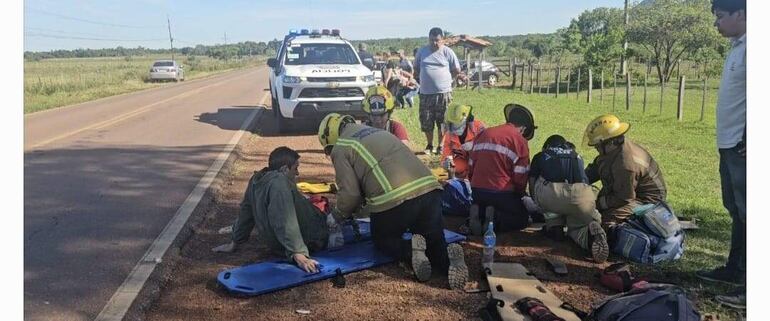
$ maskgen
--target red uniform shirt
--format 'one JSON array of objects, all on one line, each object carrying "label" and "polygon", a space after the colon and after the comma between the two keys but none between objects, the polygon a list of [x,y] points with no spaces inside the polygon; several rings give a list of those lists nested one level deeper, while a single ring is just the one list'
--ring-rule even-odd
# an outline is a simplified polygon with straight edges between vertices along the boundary
[{"label": "red uniform shirt", "polygon": [[475,138],[486,128],[482,121],[475,120],[467,124],[465,140],[461,142],[460,138],[461,137],[451,132],[446,132],[443,137],[443,147],[441,160],[442,164],[449,155],[453,155],[453,160],[455,167],[455,175],[460,178],[466,178],[468,173],[468,167],[469,155],[472,149]]},{"label": "red uniform shirt", "polygon": [[400,123],[396,121],[391,119],[389,122],[388,131],[395,136],[400,140],[404,141],[408,141],[409,140],[406,128]]},{"label": "red uniform shirt", "polygon": [[469,163],[470,167],[469,175],[472,188],[478,188],[497,191],[505,191],[524,192],[526,188],[530,161],[528,143],[515,125],[507,123],[499,126],[485,129],[475,140]]}]

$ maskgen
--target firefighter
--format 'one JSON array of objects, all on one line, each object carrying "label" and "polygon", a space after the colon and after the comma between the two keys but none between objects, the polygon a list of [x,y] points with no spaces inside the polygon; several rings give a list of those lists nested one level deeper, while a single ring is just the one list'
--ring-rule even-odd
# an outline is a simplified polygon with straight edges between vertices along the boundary
[{"label": "firefighter", "polygon": [[[529,224],[529,214],[522,200],[526,192],[530,159],[529,155],[528,140],[532,139],[536,128],[532,113],[525,107],[514,103],[504,106],[505,124],[486,129],[475,139],[469,163],[470,167],[469,173],[474,203],[481,208],[493,207],[498,214],[494,216],[495,228],[502,231],[509,230],[521,230]],[[481,227],[478,208],[471,207],[470,227],[472,234],[479,234]]]},{"label": "firefighter", "polygon": [[476,119],[472,113],[473,107],[469,105],[455,104],[451,104],[447,110],[445,123],[447,131],[443,137],[442,152],[441,162],[445,168],[450,167],[454,169],[454,173],[457,178],[466,179],[468,172],[468,163],[470,151],[472,150],[474,140],[485,128],[484,123]]},{"label": "firefighter", "polygon": [[365,123],[365,125],[384,130],[392,134],[404,143],[408,145],[409,140],[406,128],[400,123],[390,118],[394,108],[394,98],[388,89],[383,86],[374,86],[369,89],[363,102],[363,110],[368,114],[369,118]]},{"label": "firefighter", "polygon": [[[469,275],[461,245],[455,244],[447,245],[444,238],[441,202],[441,186],[431,172],[414,154],[411,150],[394,136],[375,128],[357,124],[351,116],[333,113],[326,116],[320,124],[318,136],[325,153],[330,156],[333,164],[338,188],[336,205],[332,212],[333,217],[342,222],[356,212],[370,213],[372,239],[377,249],[395,258],[411,261],[411,265],[418,280],[423,282],[429,279],[434,269],[448,275],[450,289],[462,289]],[[404,242],[401,235],[408,231],[414,233],[409,245]],[[371,99],[369,103],[372,109],[384,108],[376,105],[385,103]]]},{"label": "firefighter", "polygon": [[594,148],[600,153],[586,169],[586,174],[591,184],[601,179],[602,185],[596,202],[597,208],[601,213],[603,225],[607,227],[623,222],[631,216],[635,207],[646,204],[654,204],[666,200],[667,190],[663,175],[657,163],[644,148],[624,136],[631,126],[624,122],[614,115],[606,114],[596,118],[590,122],[585,131],[583,143]]}]

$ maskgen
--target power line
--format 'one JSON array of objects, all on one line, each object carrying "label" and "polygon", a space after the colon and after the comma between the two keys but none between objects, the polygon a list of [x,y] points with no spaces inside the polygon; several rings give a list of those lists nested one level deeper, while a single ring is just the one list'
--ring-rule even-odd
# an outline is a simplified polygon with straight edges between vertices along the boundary
[{"label": "power line", "polygon": [[26,27],[24,31],[40,32],[57,33],[67,35],[73,35],[77,36],[80,35],[91,36],[102,37],[105,35],[81,32],[67,31],[50,29],[33,27]]},{"label": "power line", "polygon": [[25,33],[25,36],[32,37],[38,37],[60,39],[72,39],[83,40],[106,41],[134,41],[138,42],[147,41],[164,41],[168,40],[164,38],[148,39],[122,39],[100,38],[78,37],[70,36],[54,35],[39,33]]},{"label": "power line", "polygon": [[63,19],[71,20],[76,21],[94,24],[113,27],[128,28],[144,29],[165,28],[165,26],[145,26],[127,25],[102,22],[74,17],[60,14],[38,9],[33,8],[25,7],[25,10],[30,11],[36,12],[57,17]]}]

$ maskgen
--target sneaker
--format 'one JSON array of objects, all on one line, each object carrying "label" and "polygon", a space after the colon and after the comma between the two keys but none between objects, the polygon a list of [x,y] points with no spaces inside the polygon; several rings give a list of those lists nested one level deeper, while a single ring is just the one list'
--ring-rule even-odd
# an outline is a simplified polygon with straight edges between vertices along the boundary
[{"label": "sneaker", "polygon": [[607,235],[598,222],[592,221],[588,226],[590,238],[590,242],[591,252],[593,258],[595,262],[600,263],[604,262],[607,260],[609,253],[609,246],[607,240]]},{"label": "sneaker", "polygon": [[419,234],[413,234],[411,241],[412,251],[412,255],[411,259],[412,263],[412,268],[417,278],[420,282],[424,282],[430,279],[431,275],[431,265],[425,253],[427,247],[425,238]]},{"label": "sneaker", "polygon": [[442,151],[442,147],[443,148],[440,144],[437,148],[436,146],[435,154],[438,155],[440,155]]},{"label": "sneaker", "polygon": [[433,146],[430,144],[428,144],[425,148],[424,153],[427,155],[431,155],[433,152]]},{"label": "sneaker", "polygon": [[719,295],[715,296],[715,300],[721,304],[737,309],[746,309],[746,294],[745,287],[741,287],[734,291],[725,295]]},{"label": "sneaker", "polygon": [[468,268],[465,263],[463,249],[459,244],[454,243],[447,246],[447,250],[449,259],[448,280],[450,288],[454,290],[463,290],[468,279]]},{"label": "sneaker", "polygon": [[696,277],[704,280],[729,284],[734,285],[742,285],[744,282],[742,275],[733,271],[724,266],[710,270],[704,270],[696,271]]},{"label": "sneaker", "polygon": [[481,235],[482,231],[482,227],[479,214],[480,209],[478,204],[472,204],[469,211],[469,226],[471,235]]}]

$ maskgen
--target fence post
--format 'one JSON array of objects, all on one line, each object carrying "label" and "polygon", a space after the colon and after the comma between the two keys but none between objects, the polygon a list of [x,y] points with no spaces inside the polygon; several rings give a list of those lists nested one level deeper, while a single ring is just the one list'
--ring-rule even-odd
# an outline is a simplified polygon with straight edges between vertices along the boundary
[{"label": "fence post", "polygon": [[593,85],[592,78],[592,71],[589,67],[588,72],[588,88],[587,99],[587,103],[590,104],[592,99],[592,89]]},{"label": "fence post", "polygon": [[630,110],[630,95],[631,85],[630,76],[630,72],[627,70],[625,77],[626,79],[626,110]]},{"label": "fence post", "polygon": [[479,92],[481,92],[483,87],[483,77],[482,70],[483,52],[483,48],[482,51],[480,51],[478,56],[479,58],[477,66],[478,87]]},{"label": "fence post", "polygon": [[647,112],[646,111],[647,102],[648,94],[648,75],[646,72],[644,79],[644,84],[643,103],[643,113]]},{"label": "fence post", "polygon": [[579,99],[580,86],[581,76],[581,70],[578,66],[577,78],[576,83],[576,99]]},{"label": "fence post", "polygon": [[556,93],[555,97],[558,98],[560,91],[561,67],[559,66],[557,66],[556,75]]},{"label": "fence post", "polygon": [[603,98],[604,80],[604,73],[603,68],[600,72],[600,102],[603,102]]},{"label": "fence post", "polygon": [[569,98],[569,95],[571,83],[571,68],[568,68],[568,76],[567,83],[568,81],[567,88],[565,95]]},{"label": "fence post", "polygon": [[612,106],[612,110],[615,111],[616,101],[617,75],[613,70],[613,95]]},{"label": "fence post", "polygon": [[521,67],[522,71],[521,74],[520,87],[520,91],[524,92],[523,91],[525,72],[525,66],[523,62]]},{"label": "fence post", "polygon": [[540,85],[540,72],[541,70],[539,66],[536,71],[536,85],[538,89],[538,94],[540,94],[542,89]]},{"label": "fence post", "polygon": [[683,106],[684,102],[685,84],[685,76],[681,74],[679,82],[679,90],[677,104],[677,119],[678,121],[682,121],[683,117]]},{"label": "fence post", "polygon": [[533,76],[534,70],[533,66],[530,63],[529,68],[529,80],[530,94],[533,94],[534,92],[534,80]]},{"label": "fence post", "polygon": [[546,81],[546,94],[549,95],[550,93],[550,87],[549,82]]},{"label": "fence post", "polygon": [[516,62],[516,58],[513,58],[509,60],[509,71],[511,75],[512,79],[511,88],[513,91],[516,87]]},{"label": "fence post", "polygon": [[664,91],[665,85],[665,81],[661,81],[660,84],[660,99],[659,114],[662,115],[663,103]]},{"label": "fence post", "polygon": [[700,121],[703,121],[704,117],[705,110],[705,106],[707,90],[707,82],[708,76],[704,76],[703,82],[702,99],[701,112],[700,117]]}]

